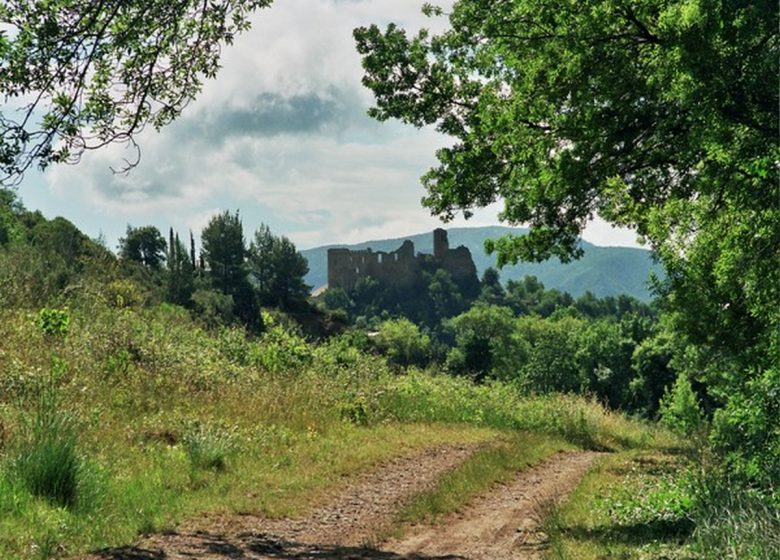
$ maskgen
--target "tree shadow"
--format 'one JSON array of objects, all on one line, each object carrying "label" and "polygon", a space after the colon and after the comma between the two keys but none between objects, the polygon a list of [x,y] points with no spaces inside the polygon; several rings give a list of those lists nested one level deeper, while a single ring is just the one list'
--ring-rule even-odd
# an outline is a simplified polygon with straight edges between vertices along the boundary
[{"label": "tree shadow", "polygon": [[635,545],[649,544],[661,542],[684,542],[691,534],[694,528],[693,522],[685,518],[674,520],[656,520],[647,522],[630,524],[615,524],[604,527],[589,528],[578,525],[562,528],[562,533],[578,540],[590,540],[608,543],[617,543]]},{"label": "tree shadow", "polygon": [[460,555],[438,555],[400,554],[371,547],[309,544],[280,538],[269,534],[244,533],[231,537],[202,533],[194,534],[174,534],[174,544],[169,552],[138,547],[125,547],[101,550],[95,555],[102,560],[167,560],[182,556],[194,558],[205,556],[216,559],[247,560],[441,560],[466,560]]}]

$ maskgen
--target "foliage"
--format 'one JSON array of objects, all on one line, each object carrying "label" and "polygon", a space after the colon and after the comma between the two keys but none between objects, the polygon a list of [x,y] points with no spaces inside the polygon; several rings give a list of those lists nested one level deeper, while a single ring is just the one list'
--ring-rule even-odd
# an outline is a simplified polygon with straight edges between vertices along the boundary
[{"label": "foliage", "polygon": [[577,361],[578,342],[579,334],[585,324],[583,320],[571,317],[563,317],[557,320],[548,320],[535,317],[523,317],[518,320],[518,329],[521,337],[530,347],[527,361],[520,371],[521,382],[528,390],[544,393],[557,391],[568,392],[580,392],[587,387],[588,380]]},{"label": "foliage", "polygon": [[54,335],[63,336],[67,334],[70,323],[70,316],[67,309],[62,309],[44,308],[39,311],[37,320],[38,326],[43,333],[47,335]]},{"label": "foliage", "polygon": [[201,235],[202,249],[201,253],[204,259],[209,279],[213,288],[233,298],[235,315],[241,319],[244,324],[257,331],[262,327],[257,299],[248,279],[248,271],[245,260],[246,254],[242,223],[238,213],[232,214],[226,211],[212,217]]},{"label": "foliage", "polygon": [[167,267],[166,290],[166,300],[172,303],[189,307],[195,288],[195,269],[194,250],[188,255],[186,248],[179,238],[178,234],[174,234],[172,227],[169,233],[168,253],[166,259]]},{"label": "foliage", "polygon": [[634,408],[643,411],[647,417],[652,418],[657,416],[659,403],[666,389],[674,383],[676,376],[671,364],[675,349],[670,334],[664,330],[657,334],[642,341],[634,348],[631,359],[632,366],[635,376],[630,382],[631,401]]},{"label": "foliage", "polygon": [[0,96],[9,106],[0,117],[0,182],[16,182],[30,165],[45,167],[51,162],[77,161],[84,152],[114,142],[134,144],[133,138],[148,124],[158,129],[174,120],[201,89],[202,79],[216,76],[222,45],[231,43],[236,35],[249,27],[248,14],[254,10],[270,5],[270,0],[223,0],[206,4],[190,0],[173,3],[168,2],[128,1],[108,5],[102,2],[75,2],[71,0],[36,2],[24,0],[0,7],[0,63],[5,77],[0,84]]},{"label": "foliage", "polygon": [[136,262],[151,270],[159,270],[165,258],[167,245],[165,240],[160,232],[156,227],[152,226],[133,227],[128,224],[125,237],[119,239],[119,255],[120,259]]},{"label": "foliage", "polygon": [[512,313],[508,308],[482,305],[476,305],[468,311],[448,321],[445,326],[452,334],[455,340],[455,344],[447,359],[448,367],[457,373],[467,373],[473,375],[476,380],[482,380],[488,378],[508,380],[517,377],[519,368],[525,361],[528,351],[528,347],[521,338],[517,336]]},{"label": "foliage", "polygon": [[255,284],[261,302],[267,305],[275,305],[283,309],[295,308],[305,302],[309,295],[311,288],[304,283],[304,277],[308,272],[308,262],[296,249],[294,244],[286,237],[273,235],[267,225],[261,224],[247,252],[248,270]]},{"label": "foliage", "polygon": [[682,434],[692,435],[702,428],[703,416],[698,400],[689,380],[685,374],[680,374],[671,389],[667,388],[659,404],[661,421],[670,428]]},{"label": "foliage", "polygon": [[[520,255],[540,257],[554,253],[566,258],[576,250],[577,236],[589,216],[597,210],[618,222],[636,223],[645,235],[656,206],[690,200],[693,193],[713,194],[726,177],[738,181],[727,189],[732,194],[763,174],[765,188],[770,187],[767,149],[775,145],[774,115],[778,93],[771,84],[777,69],[776,11],[769,1],[742,7],[709,3],[699,8],[680,2],[625,7],[610,0],[602,0],[584,8],[546,1],[493,3],[482,0],[459,0],[448,15],[450,28],[435,37],[425,30],[412,37],[391,23],[384,32],[375,26],[355,30],[358,50],[364,57],[364,84],[375,93],[377,103],[370,113],[381,120],[396,118],[417,126],[436,123],[439,130],[458,139],[456,145],[438,151],[440,165],[423,178],[429,194],[424,203],[436,213],[448,217],[458,210],[505,200],[504,219],[514,223],[531,222],[531,234],[496,244],[504,262]],[[754,71],[746,75],[737,69],[750,66]]]},{"label": "foliage", "polygon": [[635,374],[631,367],[631,357],[637,343],[634,339],[625,337],[620,323],[601,320],[589,322],[581,328],[575,357],[580,366],[581,378],[585,380],[587,388],[609,407],[616,408],[627,408],[630,402],[630,384]]},{"label": "foliage", "polygon": [[457,0],[448,14],[450,27],[436,36],[423,29],[412,37],[393,23],[383,31],[375,25],[354,30],[365,71],[363,82],[377,97],[370,114],[380,120],[395,118],[416,126],[433,124],[456,142],[436,152],[440,164],[422,178],[428,193],[423,204],[445,219],[500,201],[505,205],[500,217],[511,224],[529,223],[530,234],[487,243],[500,264],[558,256],[562,261],[581,254],[578,237],[595,213],[616,225],[631,226],[654,248],[668,275],[660,287],[675,336],[687,349],[690,379],[703,384],[720,414],[763,418],[768,422],[742,441],[719,431],[730,422],[714,423],[712,436],[725,452],[753,461],[759,442],[778,447],[778,415],[757,390],[780,361],[780,271],[779,148],[777,133],[778,11],[773,2],[733,3],[675,0],[626,4],[612,0],[564,4],[549,0],[492,2],[485,0]]},{"label": "foliage", "polygon": [[137,306],[142,302],[143,298],[139,288],[135,283],[129,280],[120,279],[108,283],[103,291],[103,295],[107,304],[113,307],[120,308]]},{"label": "foliage", "polygon": [[430,337],[420,332],[417,326],[406,318],[385,321],[379,325],[374,342],[379,351],[386,355],[389,363],[396,366],[405,367],[416,365],[425,366],[430,359],[431,345]]}]

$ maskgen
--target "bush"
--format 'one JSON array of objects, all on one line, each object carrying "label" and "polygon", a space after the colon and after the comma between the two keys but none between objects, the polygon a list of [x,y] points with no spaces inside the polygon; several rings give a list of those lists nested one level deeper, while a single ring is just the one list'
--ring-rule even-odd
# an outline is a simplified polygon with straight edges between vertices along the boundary
[{"label": "bush", "polygon": [[52,335],[64,336],[68,331],[70,323],[70,315],[66,309],[43,308],[39,311],[37,322],[39,327],[44,334],[48,335]]},{"label": "bush", "polygon": [[703,423],[703,414],[701,408],[687,376],[681,373],[670,390],[666,390],[660,402],[661,422],[678,433],[690,435],[700,430]]},{"label": "bush", "polygon": [[431,342],[428,336],[421,333],[417,325],[404,318],[385,321],[379,327],[378,332],[374,340],[377,347],[387,358],[389,364],[401,367],[407,367],[413,365],[424,366],[428,361],[430,356]]}]

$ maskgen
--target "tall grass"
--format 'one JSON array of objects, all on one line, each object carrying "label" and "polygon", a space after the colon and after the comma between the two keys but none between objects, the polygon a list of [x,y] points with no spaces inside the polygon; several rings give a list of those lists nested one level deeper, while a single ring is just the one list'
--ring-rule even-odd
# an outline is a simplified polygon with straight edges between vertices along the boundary
[{"label": "tall grass", "polygon": [[182,440],[183,448],[189,459],[193,469],[203,469],[217,471],[226,470],[228,457],[232,446],[229,435],[224,431],[215,426],[202,424],[197,422],[186,427]]},{"label": "tall grass", "polygon": [[407,375],[388,379],[379,396],[380,407],[387,415],[400,421],[465,423],[501,429],[522,430],[553,434],[584,448],[599,450],[641,446],[651,442],[674,441],[672,434],[649,424],[630,419],[621,414],[609,411],[599,404],[581,396],[569,395],[525,395],[512,384],[497,382],[478,386],[466,379],[413,371]]},{"label": "tall grass", "polygon": [[693,537],[694,548],[704,558],[716,558],[720,560],[775,560],[780,558],[780,504],[736,482],[716,474],[701,477],[694,490],[696,504],[691,513],[691,518],[695,526]]},{"label": "tall grass", "polygon": [[60,409],[60,401],[55,384],[63,368],[60,362],[55,361],[52,365],[49,377],[44,384],[36,400],[34,410],[27,421],[22,423],[24,434],[17,443],[15,455],[10,463],[11,474],[20,480],[32,495],[43,498],[58,506],[71,507],[75,505],[78,497],[82,464],[77,452],[77,431],[74,417]]},{"label": "tall grass", "polygon": [[30,312],[0,310],[0,415],[9,418],[23,416],[29,420],[12,424],[6,458],[0,464],[0,559],[27,559],[34,543],[42,551],[56,548],[62,555],[130,541],[140,531],[161,530],[183,517],[205,511],[248,511],[271,515],[298,513],[320,495],[345,481],[344,477],[392,456],[445,442],[484,441],[497,437],[497,431],[525,430],[565,437],[568,441],[596,448],[638,444],[645,438],[658,437],[652,429],[606,411],[596,403],[575,396],[526,397],[508,384],[475,385],[467,380],[421,372],[399,375],[389,370],[384,360],[337,341],[315,347],[291,332],[276,331],[258,339],[249,338],[239,328],[212,333],[191,322],[185,310],[169,307],[111,309],[91,300],[85,307],[72,306],[67,334],[58,343],[57,354],[71,366],[56,382],[57,399],[38,401],[41,386],[49,377],[51,345]]}]

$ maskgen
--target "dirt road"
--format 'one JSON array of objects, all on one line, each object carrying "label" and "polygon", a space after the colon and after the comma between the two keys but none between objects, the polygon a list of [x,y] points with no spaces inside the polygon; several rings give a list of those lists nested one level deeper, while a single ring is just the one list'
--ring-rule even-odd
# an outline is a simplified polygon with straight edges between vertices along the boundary
[{"label": "dirt road", "polygon": [[512,482],[493,489],[477,499],[463,511],[448,517],[434,527],[415,527],[402,539],[385,543],[372,543],[372,536],[393,522],[397,511],[411,497],[432,487],[441,475],[459,465],[475,450],[475,446],[449,446],[432,449],[410,458],[397,459],[362,477],[323,506],[317,508],[301,519],[269,520],[252,516],[206,517],[174,533],[148,537],[132,547],[102,551],[82,558],[93,560],[224,560],[319,559],[386,560],[437,559],[510,560],[536,558],[543,543],[537,512],[544,506],[566,495],[589,468],[597,454],[588,452],[558,454],[518,474]]},{"label": "dirt road", "polygon": [[576,453],[559,453],[533,467],[518,473],[514,480],[497,488],[473,501],[464,511],[450,516],[433,527],[420,527],[394,542],[385,543],[382,547],[391,550],[405,558],[437,558],[451,554],[474,560],[508,560],[538,558],[547,538],[542,531],[540,514],[571,491],[587,471],[598,454],[593,452]]}]

